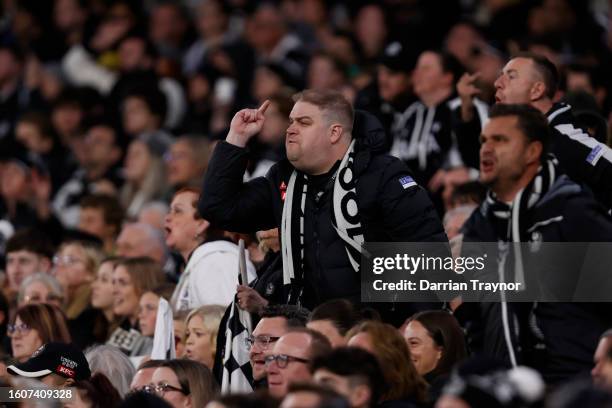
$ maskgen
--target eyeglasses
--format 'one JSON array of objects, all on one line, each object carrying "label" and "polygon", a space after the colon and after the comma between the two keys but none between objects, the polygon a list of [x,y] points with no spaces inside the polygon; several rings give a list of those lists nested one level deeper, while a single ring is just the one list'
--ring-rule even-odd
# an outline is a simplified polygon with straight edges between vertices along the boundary
[{"label": "eyeglasses", "polygon": [[161,383],[156,385],[152,384],[144,386],[140,389],[144,392],[153,394],[154,393],[162,397],[166,392],[171,391],[176,391],[181,393],[185,395],[189,395],[190,393],[186,391],[181,388],[175,387],[167,383]]},{"label": "eyeglasses", "polygon": [[264,358],[266,368],[275,360],[279,368],[283,369],[288,366],[289,362],[294,362],[307,363],[310,361],[307,359],[305,359],[287,355],[283,354],[276,355],[269,355]]},{"label": "eyeglasses", "polygon": [[50,294],[45,297],[43,297],[38,294],[35,294],[31,296],[24,296],[23,301],[24,299],[24,303],[42,303],[63,302],[63,298],[60,296],[52,294]]},{"label": "eyeglasses", "polygon": [[27,333],[31,330],[30,326],[24,323],[23,323],[19,325],[8,324],[7,327],[7,333],[9,336],[13,336],[16,332],[22,335]]},{"label": "eyeglasses", "polygon": [[67,255],[62,256],[58,255],[57,255],[52,258],[52,260],[53,264],[57,266],[69,266],[80,262],[84,262],[84,261],[78,258]]},{"label": "eyeglasses", "polygon": [[276,342],[280,337],[277,337],[265,335],[256,336],[250,335],[245,340],[245,344],[248,351],[252,348],[254,344],[257,344],[260,349],[265,350],[269,347],[270,343]]}]

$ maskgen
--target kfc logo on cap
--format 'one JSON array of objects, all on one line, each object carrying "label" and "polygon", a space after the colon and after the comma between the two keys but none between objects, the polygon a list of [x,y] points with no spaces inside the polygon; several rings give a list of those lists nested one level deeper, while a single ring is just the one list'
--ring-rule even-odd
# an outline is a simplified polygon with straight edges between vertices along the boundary
[{"label": "kfc logo on cap", "polygon": [[75,374],[75,371],[69,368],[68,368],[61,365],[56,368],[56,372],[59,374],[67,376],[71,378],[74,378]]}]

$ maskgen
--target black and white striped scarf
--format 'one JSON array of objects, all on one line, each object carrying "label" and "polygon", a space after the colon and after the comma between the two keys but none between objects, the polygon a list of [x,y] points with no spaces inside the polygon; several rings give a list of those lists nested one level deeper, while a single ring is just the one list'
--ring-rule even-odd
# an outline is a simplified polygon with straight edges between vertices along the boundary
[{"label": "black and white striped scarf", "polygon": [[[525,280],[522,255],[520,246],[520,242],[526,242],[530,239],[527,235],[527,222],[526,215],[551,188],[557,179],[557,171],[554,159],[548,159],[540,167],[537,174],[529,184],[518,192],[511,203],[506,203],[499,201],[493,192],[489,190],[484,204],[482,208],[483,213],[487,218],[491,217],[497,221],[497,230],[498,236],[502,237],[501,241],[508,243],[517,243],[514,253],[514,281],[525,284]],[[505,280],[506,276],[500,276],[501,281]]]},{"label": "black and white striped scarf", "polygon": [[[353,168],[355,153],[355,141],[353,140],[332,179],[333,183],[332,224],[338,235],[345,243],[345,249],[352,268],[358,273],[360,266],[360,257],[364,240],[363,232],[357,207],[356,180]],[[286,286],[296,279],[301,279],[304,266],[304,219],[306,200],[306,195],[308,191],[308,175],[294,170],[288,182],[282,214],[281,233],[283,268],[283,282]]]}]

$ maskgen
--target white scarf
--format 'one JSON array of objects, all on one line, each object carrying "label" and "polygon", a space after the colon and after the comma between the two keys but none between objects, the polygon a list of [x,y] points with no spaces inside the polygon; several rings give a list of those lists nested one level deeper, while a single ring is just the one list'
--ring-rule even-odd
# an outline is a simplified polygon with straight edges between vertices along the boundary
[{"label": "white scarf", "polygon": [[[353,166],[355,154],[355,140],[353,140],[343,158],[338,169],[333,177],[334,183],[333,187],[332,224],[338,235],[345,243],[345,249],[352,267],[358,273],[364,238],[358,212],[355,177]],[[289,179],[283,208],[281,224],[281,233],[283,268],[283,283],[286,285],[296,278],[295,269],[303,271],[304,263],[304,220],[306,197],[308,186],[308,176],[294,170]],[[295,204],[299,202],[299,207]]]}]

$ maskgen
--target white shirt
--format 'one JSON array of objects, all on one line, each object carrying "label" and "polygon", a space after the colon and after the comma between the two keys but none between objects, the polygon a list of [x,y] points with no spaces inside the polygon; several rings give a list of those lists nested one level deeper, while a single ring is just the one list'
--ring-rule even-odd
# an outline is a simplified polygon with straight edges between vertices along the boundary
[{"label": "white shirt", "polygon": [[[177,311],[194,309],[204,305],[220,304],[225,306],[231,303],[235,294],[239,276],[238,261],[238,246],[228,241],[219,240],[203,244],[196,249],[191,256],[181,276],[172,297],[173,310]],[[250,282],[256,278],[256,271],[246,252],[247,277]]]}]

